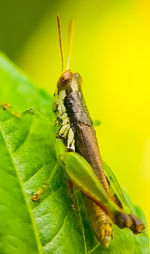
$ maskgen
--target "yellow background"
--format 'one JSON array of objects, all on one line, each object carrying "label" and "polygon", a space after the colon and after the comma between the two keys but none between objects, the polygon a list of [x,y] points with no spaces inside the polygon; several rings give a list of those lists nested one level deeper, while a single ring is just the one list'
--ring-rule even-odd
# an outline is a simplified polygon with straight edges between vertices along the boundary
[{"label": "yellow background", "polygon": [[52,94],[54,92],[57,80],[61,73],[61,65],[59,49],[56,19],[56,14],[59,13],[61,17],[64,53],[66,56],[67,46],[67,39],[68,19],[73,18],[75,22],[75,32],[70,67],[72,71],[79,72],[83,79],[83,90],[92,118],[101,120],[101,126],[96,128],[99,143],[103,159],[109,164],[115,173],[121,185],[125,186],[133,202],[141,206],[145,213],[149,224],[150,222],[150,125],[150,1],[146,0],[126,1],[84,1],[72,1],[64,0],[57,3],[48,10],[23,45],[20,51],[15,57],[15,61],[28,75],[38,86],[42,87]]}]

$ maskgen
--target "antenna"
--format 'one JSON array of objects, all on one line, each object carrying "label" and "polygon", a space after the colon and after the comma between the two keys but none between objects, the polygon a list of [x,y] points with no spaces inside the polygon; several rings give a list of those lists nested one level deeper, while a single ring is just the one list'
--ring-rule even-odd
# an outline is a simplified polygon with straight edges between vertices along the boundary
[{"label": "antenna", "polygon": [[73,20],[70,20],[69,24],[68,37],[68,49],[67,60],[67,64],[66,68],[68,71],[69,67],[71,54],[72,47],[73,35],[73,31],[74,25]]},{"label": "antenna", "polygon": [[58,28],[59,42],[61,56],[62,66],[62,73],[64,69],[63,51],[62,48],[62,41],[61,30],[60,21],[60,17],[61,16],[57,15],[57,20]]}]

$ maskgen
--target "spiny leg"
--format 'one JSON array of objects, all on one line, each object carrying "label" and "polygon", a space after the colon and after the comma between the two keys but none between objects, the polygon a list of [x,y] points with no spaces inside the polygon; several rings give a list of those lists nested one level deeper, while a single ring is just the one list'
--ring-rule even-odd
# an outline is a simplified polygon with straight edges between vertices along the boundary
[{"label": "spiny leg", "polygon": [[48,188],[50,184],[51,180],[53,176],[57,170],[59,166],[58,162],[54,167],[53,172],[52,170],[52,174],[51,172],[48,178],[41,188],[35,192],[33,194],[31,198],[33,202],[34,200],[35,202],[39,201],[42,194],[45,193],[45,192]]}]

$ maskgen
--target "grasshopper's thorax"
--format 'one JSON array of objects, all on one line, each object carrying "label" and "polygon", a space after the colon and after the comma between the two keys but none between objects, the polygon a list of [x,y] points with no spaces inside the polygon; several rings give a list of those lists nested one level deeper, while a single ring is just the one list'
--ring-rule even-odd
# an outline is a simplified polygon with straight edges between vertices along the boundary
[{"label": "grasshopper's thorax", "polygon": [[81,91],[81,76],[77,73],[72,73],[72,72],[68,70],[63,73],[59,79],[57,84],[57,88],[54,95],[54,111],[56,114],[56,124],[60,126],[57,137],[62,139],[68,150],[76,151],[75,150],[75,144],[74,133],[72,129],[71,123],[65,107],[64,102],[66,95],[73,92],[77,92]]}]

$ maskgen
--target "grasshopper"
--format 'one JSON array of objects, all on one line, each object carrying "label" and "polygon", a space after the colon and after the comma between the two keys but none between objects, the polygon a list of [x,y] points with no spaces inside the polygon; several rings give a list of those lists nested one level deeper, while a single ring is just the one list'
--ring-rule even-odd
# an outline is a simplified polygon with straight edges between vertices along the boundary
[{"label": "grasshopper", "polygon": [[[56,153],[57,157],[65,166],[67,173],[73,184],[81,190],[93,230],[99,242],[106,247],[108,247],[113,237],[112,224],[113,222],[121,228],[127,227],[135,234],[142,232],[145,228],[143,224],[136,216],[132,214],[126,202],[120,187],[114,175],[107,165],[102,160],[99,149],[95,131],[92,120],[91,119],[82,92],[82,79],[79,73],[70,71],[69,68],[69,64],[72,40],[72,23],[70,23],[69,30],[69,38],[67,69],[64,71],[63,65],[63,56],[61,35],[60,22],[59,16],[57,16],[60,49],[62,61],[62,74],[58,80],[57,87],[54,97],[54,111],[56,115],[56,121],[59,128],[56,139]],[[36,200],[38,195],[40,195],[44,190],[45,186],[43,189],[35,194],[32,199]]]}]

